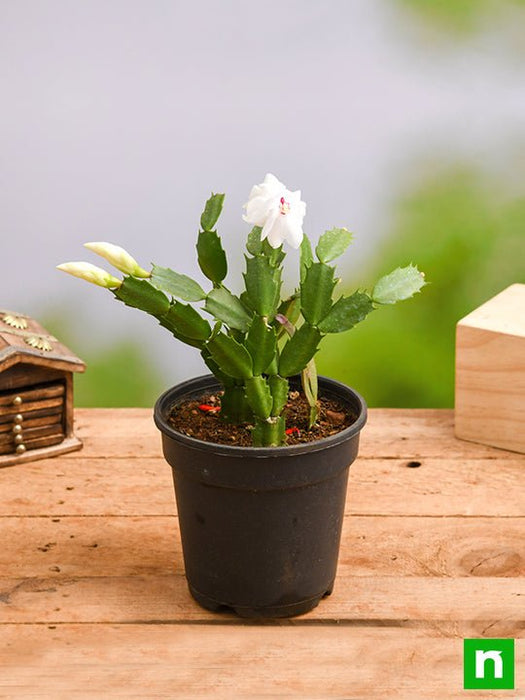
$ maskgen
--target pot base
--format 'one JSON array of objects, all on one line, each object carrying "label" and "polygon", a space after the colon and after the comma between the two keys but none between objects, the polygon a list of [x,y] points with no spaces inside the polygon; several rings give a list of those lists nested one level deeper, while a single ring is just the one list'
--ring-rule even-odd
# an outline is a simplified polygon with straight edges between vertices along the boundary
[{"label": "pot base", "polygon": [[224,603],[218,601],[197,591],[191,584],[188,584],[189,589],[192,596],[202,607],[212,612],[232,612],[243,618],[286,618],[298,616],[307,613],[316,607],[322,599],[330,595],[333,589],[333,582],[329,589],[319,595],[292,604],[258,607],[237,606]]}]

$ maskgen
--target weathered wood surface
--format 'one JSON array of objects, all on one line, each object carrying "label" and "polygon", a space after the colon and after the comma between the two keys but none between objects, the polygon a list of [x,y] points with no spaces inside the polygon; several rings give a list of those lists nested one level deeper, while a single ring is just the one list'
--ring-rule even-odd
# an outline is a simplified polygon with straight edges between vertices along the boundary
[{"label": "weathered wood surface", "polygon": [[[229,615],[215,615],[199,608],[187,593],[170,470],[161,456],[160,439],[147,410],[77,410],[76,432],[86,444],[82,452],[0,470],[0,697],[5,698],[195,697],[406,698],[465,698],[462,686],[462,638],[467,637],[523,637],[525,633],[525,459],[512,453],[454,439],[451,411],[372,410],[362,439],[361,456],[352,467],[338,576],[334,593],[309,614],[288,622],[245,623]],[[517,640],[516,691],[486,691],[482,697],[525,697],[525,641]]]},{"label": "weathered wood surface", "polygon": [[[185,698],[320,698],[333,697],[358,700],[365,698],[416,700],[449,700],[468,697],[468,692],[457,689],[462,687],[462,640],[420,630],[342,626],[246,625],[103,625],[66,625],[33,627],[5,625],[3,641],[11,651],[12,664],[2,668],[0,683],[5,696],[68,699],[118,697],[147,699],[180,697]],[[519,697],[508,691],[471,692],[476,697]],[[525,653],[525,642],[518,640],[517,657]]]}]

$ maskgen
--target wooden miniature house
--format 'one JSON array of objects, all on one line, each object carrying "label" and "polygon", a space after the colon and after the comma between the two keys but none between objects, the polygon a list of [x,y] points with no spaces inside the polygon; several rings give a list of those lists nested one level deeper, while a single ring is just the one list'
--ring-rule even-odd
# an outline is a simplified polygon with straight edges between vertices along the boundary
[{"label": "wooden miniature house", "polygon": [[80,449],[82,443],[73,435],[73,372],[84,372],[85,364],[33,319],[21,314],[0,310],[0,467],[6,466]]}]

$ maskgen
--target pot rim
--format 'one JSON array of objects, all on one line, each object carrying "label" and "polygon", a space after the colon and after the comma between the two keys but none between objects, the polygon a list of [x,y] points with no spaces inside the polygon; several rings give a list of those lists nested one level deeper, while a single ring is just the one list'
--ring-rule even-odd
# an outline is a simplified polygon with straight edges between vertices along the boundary
[{"label": "pot rim", "polygon": [[210,387],[195,385],[204,384],[219,386],[221,385],[212,373],[192,378],[174,385],[164,392],[157,400],[154,407],[154,422],[163,435],[196,450],[212,453],[240,457],[244,456],[265,458],[282,456],[282,457],[321,451],[343,443],[360,433],[367,420],[367,404],[361,395],[356,391],[342,382],[323,376],[318,377],[320,387],[345,399],[352,405],[358,415],[354,423],[333,435],[313,441],[296,445],[273,447],[263,447],[228,445],[201,440],[179,432],[169,425],[165,417],[175,402],[171,397],[176,391],[182,397]]}]

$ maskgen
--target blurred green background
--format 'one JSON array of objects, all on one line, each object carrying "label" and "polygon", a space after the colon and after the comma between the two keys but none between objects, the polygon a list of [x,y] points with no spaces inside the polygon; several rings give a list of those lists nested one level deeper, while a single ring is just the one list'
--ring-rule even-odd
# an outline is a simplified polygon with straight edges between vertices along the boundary
[{"label": "blurred green background", "polygon": [[11,66],[5,80],[5,125],[0,131],[3,159],[0,217],[3,239],[2,306],[32,314],[87,362],[88,371],[74,380],[77,406],[151,406],[163,388],[206,369],[151,320],[117,303],[102,291],[55,273],[55,264],[85,255],[81,242],[104,239],[123,245],[146,267],[151,260],[197,276],[194,251],[197,217],[211,186],[229,193],[219,228],[231,265],[231,285],[241,278],[241,206],[251,186],[271,170],[293,189],[301,187],[308,207],[305,228],[313,242],[325,227],[348,226],[356,237],[338,269],[346,292],[372,287],[376,279],[400,265],[417,264],[430,283],[413,300],[376,310],[364,323],[346,334],[325,337],[318,358],[319,372],[340,379],[360,391],[371,406],[451,407],[454,400],[454,337],[457,320],[511,284],[525,281],[525,0],[286,0],[268,0],[263,8],[230,0],[197,0],[193,4],[117,0],[108,4],[43,0],[31,7],[9,2],[0,31],[0,63]]},{"label": "blurred green background", "polygon": [[525,5],[525,0],[400,0],[404,5],[431,26],[438,30],[444,30],[461,34],[471,32],[477,28],[480,22],[485,20],[496,21],[499,13],[515,6],[519,8]]},{"label": "blurred green background", "polygon": [[466,166],[447,166],[421,183],[398,204],[394,221],[377,258],[363,276],[362,286],[395,267],[414,262],[425,272],[428,285],[416,297],[403,303],[378,309],[362,324],[344,335],[334,335],[326,337],[319,361],[319,370],[352,385],[366,397],[371,406],[436,407],[452,407],[454,399],[454,350],[456,321],[515,281],[525,281],[525,196],[514,196],[507,188]]}]

